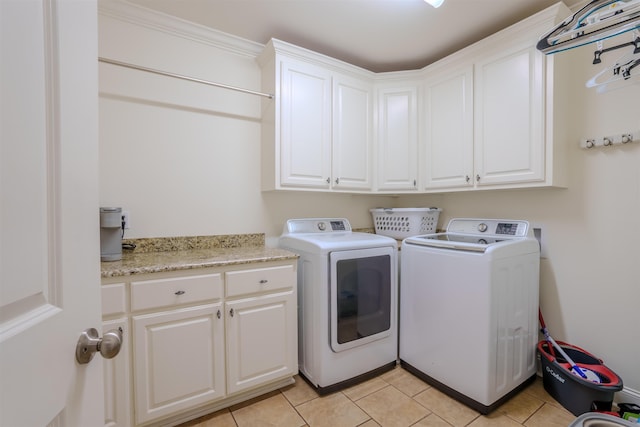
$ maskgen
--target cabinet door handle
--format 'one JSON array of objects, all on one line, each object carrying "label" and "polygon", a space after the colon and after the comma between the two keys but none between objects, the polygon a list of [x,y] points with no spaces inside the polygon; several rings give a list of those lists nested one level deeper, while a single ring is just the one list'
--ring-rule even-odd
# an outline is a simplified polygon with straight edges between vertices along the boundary
[{"label": "cabinet door handle", "polygon": [[466,182],[469,183],[470,179],[469,175],[466,175],[465,178]]},{"label": "cabinet door handle", "polygon": [[414,178],[413,183],[414,189],[417,185],[417,180],[415,179]]},{"label": "cabinet door handle", "polygon": [[338,185],[339,183],[339,178],[336,178],[335,180],[335,184]]},{"label": "cabinet door handle", "polygon": [[185,294],[186,292],[182,290],[178,290],[180,291],[176,291],[175,294],[175,295],[179,296]]},{"label": "cabinet door handle", "polygon": [[330,180],[329,176],[326,180],[326,183],[329,184],[330,184]]},{"label": "cabinet door handle", "polygon": [[221,317],[221,311],[219,310],[218,309],[216,315],[219,320]]},{"label": "cabinet door handle", "polygon": [[266,279],[262,279],[258,282],[261,284],[265,284],[268,283],[268,280]]},{"label": "cabinet door handle", "polygon": [[235,309],[231,308],[229,314],[230,312],[230,316],[233,317],[234,315],[234,310]]},{"label": "cabinet door handle", "polygon": [[479,182],[480,180],[480,176],[478,173],[476,176],[476,182]]}]

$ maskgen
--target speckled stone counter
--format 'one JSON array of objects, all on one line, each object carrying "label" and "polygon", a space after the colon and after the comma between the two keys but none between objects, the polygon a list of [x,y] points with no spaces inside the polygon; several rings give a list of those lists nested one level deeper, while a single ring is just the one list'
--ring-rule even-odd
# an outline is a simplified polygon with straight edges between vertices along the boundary
[{"label": "speckled stone counter", "polygon": [[180,237],[149,239],[128,239],[123,242],[137,245],[135,250],[123,250],[123,258],[119,261],[101,262],[101,274],[103,278],[172,271],[253,263],[295,259],[299,256],[292,252],[281,249],[264,247],[264,234],[253,235]]}]

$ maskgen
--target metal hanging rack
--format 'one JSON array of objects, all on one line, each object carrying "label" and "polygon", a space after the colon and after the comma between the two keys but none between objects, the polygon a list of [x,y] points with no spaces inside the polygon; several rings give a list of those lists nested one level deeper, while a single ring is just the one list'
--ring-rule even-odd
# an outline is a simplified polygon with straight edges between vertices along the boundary
[{"label": "metal hanging rack", "polygon": [[635,29],[634,34],[634,40],[630,42],[626,43],[619,44],[608,48],[603,48],[602,41],[598,41],[598,49],[594,52],[594,56],[593,65],[598,64],[602,62],[601,58],[602,54],[630,46],[634,47],[633,54],[640,54],[640,31]]},{"label": "metal hanging rack", "polygon": [[640,28],[640,0],[593,0],[550,30],[542,36],[537,45],[537,49],[546,54],[552,54],[573,48],[603,40],[628,31],[632,31]]},{"label": "metal hanging rack", "polygon": [[227,89],[249,94],[265,97],[271,99],[275,98],[273,94],[265,93],[237,87],[220,83],[205,80],[168,72],[146,67],[136,65],[124,62],[114,60],[102,57],[98,57],[98,61],[109,64],[132,69],[138,70],[155,74],[179,79],[204,84],[211,86]]}]

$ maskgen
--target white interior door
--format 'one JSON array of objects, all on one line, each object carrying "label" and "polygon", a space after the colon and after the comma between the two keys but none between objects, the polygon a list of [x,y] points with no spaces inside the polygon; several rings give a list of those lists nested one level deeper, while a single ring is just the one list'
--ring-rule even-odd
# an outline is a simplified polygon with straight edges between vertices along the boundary
[{"label": "white interior door", "polygon": [[81,332],[90,326],[100,330],[99,232],[97,161],[97,11],[95,0],[0,0],[0,109],[0,196],[0,426],[97,426],[104,423],[102,361],[99,355],[90,364],[80,365],[75,361],[75,347]]}]

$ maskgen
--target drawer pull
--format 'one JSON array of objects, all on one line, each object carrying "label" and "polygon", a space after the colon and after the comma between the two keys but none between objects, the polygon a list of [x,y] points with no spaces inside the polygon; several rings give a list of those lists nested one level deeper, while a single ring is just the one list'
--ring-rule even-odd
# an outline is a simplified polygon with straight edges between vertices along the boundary
[{"label": "drawer pull", "polygon": [[177,295],[177,296],[185,294],[185,291],[181,290],[177,291],[176,290],[175,295]]},{"label": "drawer pull", "polygon": [[265,284],[269,281],[266,279],[262,279],[258,282],[261,284]]}]

